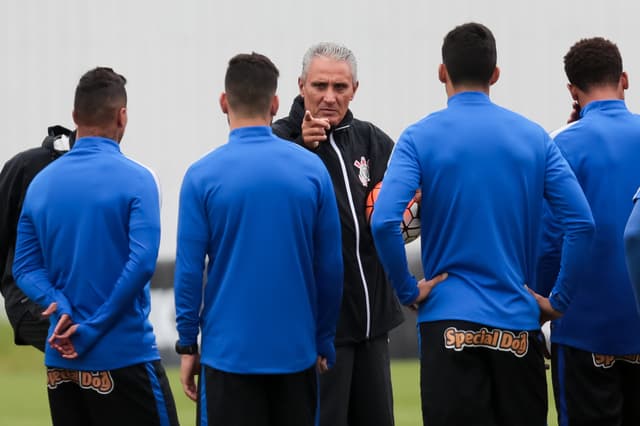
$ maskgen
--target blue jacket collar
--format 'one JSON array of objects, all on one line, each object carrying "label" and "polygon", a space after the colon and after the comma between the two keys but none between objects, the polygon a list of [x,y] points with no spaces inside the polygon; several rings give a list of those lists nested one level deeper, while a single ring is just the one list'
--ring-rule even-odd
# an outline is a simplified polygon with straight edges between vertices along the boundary
[{"label": "blue jacket collar", "polygon": [[628,111],[624,100],[616,99],[610,99],[608,100],[601,100],[593,101],[589,103],[581,109],[580,114],[581,118],[593,111],[611,112]]},{"label": "blue jacket collar", "polygon": [[256,138],[273,137],[273,133],[270,126],[250,126],[233,129],[229,134],[229,142],[240,141],[245,141],[252,140]]},{"label": "blue jacket collar", "polygon": [[475,91],[467,91],[465,92],[458,93],[448,98],[448,106],[460,104],[479,103],[491,103],[489,96],[483,92]]},{"label": "blue jacket collar", "polygon": [[76,140],[73,146],[72,150],[81,149],[93,149],[109,151],[115,151],[120,152],[120,145],[115,141],[111,139],[103,137],[95,136],[87,136]]}]

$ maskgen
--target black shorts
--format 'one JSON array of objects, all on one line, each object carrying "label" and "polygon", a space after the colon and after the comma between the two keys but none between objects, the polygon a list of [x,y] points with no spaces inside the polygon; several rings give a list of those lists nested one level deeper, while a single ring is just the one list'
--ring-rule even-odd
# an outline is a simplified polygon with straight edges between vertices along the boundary
[{"label": "black shorts", "polygon": [[336,362],[332,369],[319,376],[320,386],[320,419],[319,426],[336,426],[359,425],[394,426],[393,402],[388,341],[387,333],[368,341],[336,346]]},{"label": "black shorts", "polygon": [[617,356],[596,354],[560,344],[552,344],[552,377],[559,425],[611,425],[634,426],[640,425],[640,355]]},{"label": "black shorts", "polygon": [[423,423],[430,426],[471,425],[478,426],[491,425],[546,426],[548,400],[541,333],[537,331],[519,331],[498,329],[464,321],[437,321],[419,324],[421,360],[421,391]]},{"label": "black shorts", "polygon": [[314,426],[316,417],[317,395],[317,380],[315,366],[298,373],[286,374],[234,374],[203,366],[199,386],[199,395],[197,419],[197,425],[252,426]]},{"label": "black shorts", "polygon": [[49,401],[53,425],[68,426],[89,426],[110,425],[125,426],[129,425],[170,426],[178,425],[176,408],[167,377],[160,361],[153,361],[119,369],[93,372],[51,368],[47,368]]}]

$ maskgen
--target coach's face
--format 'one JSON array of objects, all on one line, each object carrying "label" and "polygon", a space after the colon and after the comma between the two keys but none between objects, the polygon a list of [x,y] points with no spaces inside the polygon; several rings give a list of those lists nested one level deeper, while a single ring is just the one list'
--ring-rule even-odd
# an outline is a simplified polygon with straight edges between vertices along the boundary
[{"label": "coach's face", "polygon": [[323,56],[319,56],[312,59],[308,67],[306,76],[299,78],[298,82],[301,95],[304,99],[305,109],[311,112],[313,118],[326,118],[332,126],[338,125],[347,113],[350,102],[353,98],[358,87],[358,82],[354,83],[350,65],[345,61],[340,61]]}]

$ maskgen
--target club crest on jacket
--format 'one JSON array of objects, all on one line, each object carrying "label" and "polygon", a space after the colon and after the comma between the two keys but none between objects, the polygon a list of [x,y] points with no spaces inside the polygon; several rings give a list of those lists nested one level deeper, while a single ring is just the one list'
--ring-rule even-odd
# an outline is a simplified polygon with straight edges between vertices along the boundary
[{"label": "club crest on jacket", "polygon": [[354,162],[354,166],[359,169],[359,174],[358,176],[361,183],[364,187],[367,187],[370,180],[369,165],[369,161],[363,156],[361,156],[361,159]]}]

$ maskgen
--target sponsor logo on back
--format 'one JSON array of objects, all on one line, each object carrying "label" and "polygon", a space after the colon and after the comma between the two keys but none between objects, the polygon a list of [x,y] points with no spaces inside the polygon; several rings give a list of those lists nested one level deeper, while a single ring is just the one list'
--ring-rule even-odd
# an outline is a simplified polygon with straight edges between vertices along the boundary
[{"label": "sponsor logo on back", "polygon": [[486,327],[476,331],[460,330],[454,327],[449,327],[444,332],[444,339],[445,347],[457,351],[461,351],[465,348],[479,348],[479,347],[502,351],[510,352],[518,357],[522,357],[526,355],[528,351],[528,341],[529,335],[527,331],[523,331],[516,334],[510,331],[497,329],[489,330]]},{"label": "sponsor logo on back", "polygon": [[61,384],[69,382],[74,383],[84,389],[93,390],[101,394],[108,394],[112,392],[114,388],[114,382],[109,371],[81,371],[53,368],[47,368],[47,387],[50,389],[55,389]]}]

